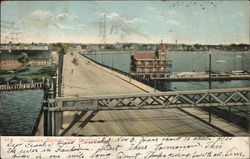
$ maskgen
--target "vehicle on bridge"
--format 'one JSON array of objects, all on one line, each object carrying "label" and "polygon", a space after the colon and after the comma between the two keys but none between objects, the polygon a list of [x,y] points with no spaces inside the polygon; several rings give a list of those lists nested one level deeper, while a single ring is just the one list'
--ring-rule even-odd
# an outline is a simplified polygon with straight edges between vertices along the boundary
[{"label": "vehicle on bridge", "polygon": [[74,57],[72,61],[72,63],[76,65],[77,67],[79,64],[79,60],[78,59]]}]

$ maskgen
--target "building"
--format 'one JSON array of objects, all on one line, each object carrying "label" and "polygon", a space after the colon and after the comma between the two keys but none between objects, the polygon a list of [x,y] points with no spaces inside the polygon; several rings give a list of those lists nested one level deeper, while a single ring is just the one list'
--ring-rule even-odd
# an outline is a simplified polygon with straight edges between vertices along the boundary
[{"label": "building", "polygon": [[17,60],[19,55],[24,52],[25,54],[26,52],[30,60],[28,64],[29,66],[46,65],[50,65],[50,59],[52,51],[49,46],[39,46],[33,45],[23,46],[13,45],[10,43],[7,45],[1,45],[0,48],[0,69],[11,69],[18,68],[22,66],[22,64]]},{"label": "building", "polygon": [[131,56],[131,74],[136,77],[142,79],[150,80],[155,79],[165,79],[170,77],[171,67],[171,60],[168,60],[166,56],[166,52],[167,50],[166,45],[165,45],[161,42],[156,48],[155,52],[151,53],[135,53],[135,54]]}]

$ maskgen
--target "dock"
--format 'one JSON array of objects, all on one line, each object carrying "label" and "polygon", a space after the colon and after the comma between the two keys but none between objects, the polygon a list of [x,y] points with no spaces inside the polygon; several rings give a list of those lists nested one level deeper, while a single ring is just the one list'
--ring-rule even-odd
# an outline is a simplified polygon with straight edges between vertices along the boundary
[{"label": "dock", "polygon": [[[156,73],[151,72],[153,73],[146,73],[152,77],[150,78],[146,78],[146,75],[143,73],[132,73],[131,76],[137,79],[150,80],[154,80],[154,79],[158,80],[173,81],[208,81],[210,80],[209,75],[208,73],[200,72],[183,72],[175,74],[171,74],[167,77],[162,77],[156,76],[156,78],[154,78],[154,74]],[[212,73],[211,76],[211,80],[214,81],[222,81],[239,80],[250,80],[250,74],[248,73],[241,74],[225,73]],[[158,74],[157,72],[156,74]]]},{"label": "dock", "polygon": [[[210,80],[209,77],[180,77],[170,76],[170,78],[160,79],[158,80],[174,81],[208,81]],[[248,76],[239,76],[223,77],[212,77],[211,80],[214,81],[223,81],[238,80],[250,80],[250,75],[246,75]]]},{"label": "dock", "polygon": [[[160,63],[160,59],[156,60],[157,65],[154,65],[154,60],[155,60],[152,56],[151,59],[145,59],[141,59],[140,64],[137,64],[136,67],[137,71],[130,71],[134,69],[133,66],[132,61],[134,60],[131,60],[131,67],[129,72],[126,72],[119,70],[121,73],[134,78],[146,81],[151,80],[157,80],[173,82],[178,81],[208,81],[210,80],[209,76],[209,72],[178,72],[180,73],[168,71],[171,69],[172,65],[172,61],[164,57],[164,64]],[[211,71],[211,81],[221,81],[240,80],[250,80],[250,72],[245,71],[241,70],[235,70],[237,71],[227,72],[215,72]],[[89,57],[89,55],[99,55],[96,53],[85,53],[80,51],[80,54],[91,60],[94,60]],[[144,58],[148,57],[147,53],[144,53],[140,54],[134,54],[137,55],[141,58],[145,56]],[[105,64],[95,61],[100,65],[101,65],[105,66],[105,65]],[[110,66],[106,66],[110,68],[114,70],[118,70],[117,68],[111,68]],[[163,72],[158,69],[162,67],[163,67],[164,66]],[[108,54],[120,54],[118,53],[105,53]],[[135,55],[131,56],[132,57]],[[152,68],[157,68],[155,69]]]},{"label": "dock", "polygon": [[35,89],[42,89],[43,87],[43,83],[41,82],[38,82],[34,83],[28,83],[12,84],[0,85],[0,91],[13,91],[20,90]]},{"label": "dock", "polygon": [[[209,75],[208,73],[203,73],[187,72],[185,75],[185,72],[182,73],[170,75],[170,77],[165,79],[167,81],[208,81],[210,80]],[[250,74],[246,73],[239,74],[227,73],[212,73],[211,76],[211,80],[214,81],[220,81],[237,80],[250,80]]]}]

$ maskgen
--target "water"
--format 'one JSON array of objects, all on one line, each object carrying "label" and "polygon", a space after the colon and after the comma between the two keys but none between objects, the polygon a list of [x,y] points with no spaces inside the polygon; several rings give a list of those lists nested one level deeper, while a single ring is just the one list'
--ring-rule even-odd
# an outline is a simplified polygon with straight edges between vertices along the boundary
[{"label": "water", "polygon": [[[208,70],[209,66],[209,52],[207,51],[194,52],[184,51],[169,51],[167,54],[167,58],[172,60],[173,65],[172,66],[172,73],[175,74],[181,72],[204,72]],[[219,72],[230,72],[236,70],[245,70],[250,72],[250,52],[232,52],[212,51],[211,54],[212,71]],[[88,55],[90,58],[100,63],[102,63],[110,67],[113,67],[128,73],[130,72],[130,56],[134,53],[129,51],[112,51],[106,52],[108,51],[102,52],[100,51],[95,53],[97,54]],[[161,91],[174,90],[184,90],[207,89],[209,86],[208,82],[166,82],[160,82],[158,87]],[[247,80],[235,80],[233,81],[225,81],[221,82],[213,81],[212,84],[212,88],[229,88],[246,87],[250,87],[250,82]]]},{"label": "water", "polygon": [[[194,71],[197,72],[205,72],[209,67],[209,52],[207,51],[194,52],[184,51],[169,51],[167,54],[167,58],[171,60],[173,64],[172,67],[172,73],[185,72],[190,72]],[[212,71],[221,72],[230,72],[234,70],[245,70],[250,72],[250,52],[229,52],[215,51],[211,53]],[[99,51],[88,56],[92,59],[108,66],[112,66],[125,72],[129,72],[130,64],[130,56],[134,53],[131,51]]]},{"label": "water", "polygon": [[[168,59],[172,60],[172,73],[187,72],[203,72],[208,71],[209,65],[209,52],[207,51],[194,52],[180,51],[170,51],[166,54]],[[250,52],[232,52],[212,51],[211,54],[212,71],[219,72],[230,72],[236,70],[245,70],[250,72]],[[127,51],[108,51],[102,52],[100,51],[88,56],[90,58],[98,62],[125,72],[130,73],[130,56],[134,53]],[[193,90],[208,89],[209,85],[208,81],[199,81],[179,82],[157,81],[156,88],[162,91],[177,90]],[[212,81],[211,85],[212,89],[227,88],[239,88],[250,87],[250,80],[233,80],[231,81]],[[231,109],[235,109],[234,113],[239,115],[243,117],[250,118],[249,111],[249,107],[239,107]],[[150,84],[153,86],[153,83]]]},{"label": "water", "polygon": [[[32,129],[35,121],[37,117],[43,101],[43,90],[28,90],[24,91],[0,92],[0,135],[16,135],[20,136],[25,135],[31,135]],[[194,71],[199,72],[203,72],[207,70],[208,66],[208,58],[209,52],[190,52],[172,51],[167,54],[169,59],[173,60],[173,64],[172,71],[173,73]],[[235,70],[246,70],[250,72],[250,52],[212,52],[212,70],[220,72],[230,71]],[[110,53],[115,53],[110,51],[109,52],[99,52],[95,55],[89,55],[90,58],[106,65],[129,73],[130,69],[130,57],[133,52],[127,51],[118,52],[114,54],[108,54]],[[174,90],[183,90],[206,89],[208,88],[208,82],[168,82],[158,82],[157,88],[163,91]],[[246,87],[250,87],[250,82],[246,80],[233,80],[235,81],[212,82],[212,88],[225,88]],[[245,117],[248,114],[240,111],[236,114],[240,114]],[[249,112],[249,108],[244,108],[247,110],[244,112]]]},{"label": "water", "polygon": [[24,91],[23,91],[0,92],[0,135],[13,136],[20,136],[31,135],[33,126],[40,110],[42,105],[43,99],[43,90],[26,90]]}]

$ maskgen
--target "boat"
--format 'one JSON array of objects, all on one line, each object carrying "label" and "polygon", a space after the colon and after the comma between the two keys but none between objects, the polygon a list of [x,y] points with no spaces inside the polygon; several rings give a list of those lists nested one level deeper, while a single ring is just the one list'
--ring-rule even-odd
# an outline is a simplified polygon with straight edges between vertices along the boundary
[{"label": "boat", "polygon": [[225,60],[216,60],[217,63],[225,63],[227,61]]}]

